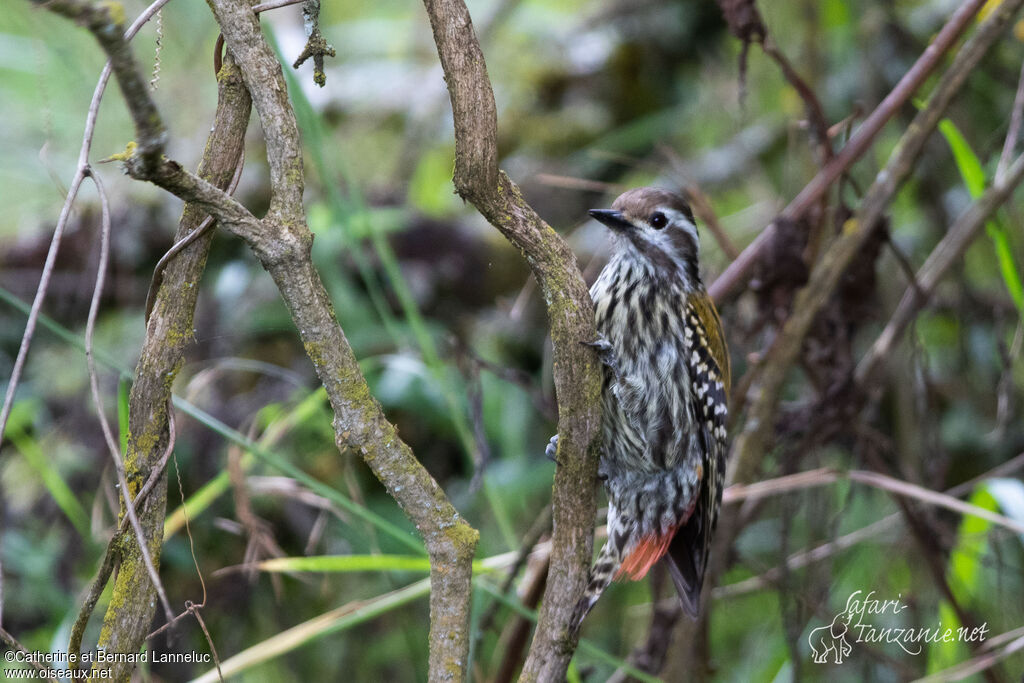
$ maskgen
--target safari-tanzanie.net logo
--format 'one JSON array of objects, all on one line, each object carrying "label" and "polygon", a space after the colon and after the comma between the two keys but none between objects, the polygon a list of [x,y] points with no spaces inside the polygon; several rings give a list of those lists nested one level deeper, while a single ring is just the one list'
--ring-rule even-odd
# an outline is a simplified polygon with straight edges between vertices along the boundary
[{"label": "safari-tanzanie.net logo", "polygon": [[837,614],[831,624],[813,629],[807,638],[814,662],[821,664],[832,662],[839,665],[853,652],[853,643],[894,644],[911,656],[922,653],[924,644],[946,642],[983,642],[989,630],[986,622],[976,627],[943,627],[940,622],[939,626],[910,628],[890,625],[906,607],[899,594],[896,599],[877,599],[873,590],[865,594],[859,590],[851,594],[847,600],[844,610]]}]

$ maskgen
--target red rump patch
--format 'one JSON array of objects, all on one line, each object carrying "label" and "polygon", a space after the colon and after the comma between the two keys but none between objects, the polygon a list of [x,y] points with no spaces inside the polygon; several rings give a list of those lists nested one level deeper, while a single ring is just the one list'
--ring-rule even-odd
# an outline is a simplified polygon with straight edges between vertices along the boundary
[{"label": "red rump patch", "polygon": [[615,577],[617,579],[625,577],[631,580],[639,580],[643,578],[654,564],[665,554],[676,532],[682,524],[670,527],[664,534],[654,534],[642,537],[631,552],[624,559]]}]

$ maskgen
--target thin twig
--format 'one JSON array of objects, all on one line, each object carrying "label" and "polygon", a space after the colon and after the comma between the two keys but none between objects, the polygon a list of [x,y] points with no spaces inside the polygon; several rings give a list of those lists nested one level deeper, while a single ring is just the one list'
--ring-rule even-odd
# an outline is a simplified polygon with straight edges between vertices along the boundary
[{"label": "thin twig", "polygon": [[[21,643],[2,627],[0,627],[0,640],[8,645],[8,647],[19,652],[26,657],[26,659],[38,672],[46,674],[51,670],[36,661],[30,656],[31,654]],[[45,679],[54,683],[58,683],[58,679],[47,675]],[[11,674],[6,672],[5,667],[5,678],[14,678]]]},{"label": "thin twig", "polygon": [[[792,570],[800,568],[827,558],[840,551],[877,536],[893,526],[901,517],[901,513],[893,513],[868,525],[813,548],[790,555],[785,562],[785,566]],[[945,491],[946,495],[959,497],[973,491],[977,485],[995,477],[1007,476],[1024,467],[1024,452],[984,473],[952,487]],[[781,573],[781,567],[774,567],[759,575],[736,583],[715,587],[713,594],[716,599],[730,598],[769,586]]]},{"label": "thin twig", "polygon": [[779,580],[783,572],[799,569],[832,556],[841,551],[871,539],[877,539],[880,534],[891,528],[900,518],[900,513],[894,513],[863,527],[808,550],[802,551],[788,556],[783,564],[769,569],[760,574],[738,582],[715,587],[712,592],[713,599],[728,599],[769,587]]},{"label": "thin twig", "polygon": [[707,196],[695,182],[689,182],[683,189],[697,218],[701,220],[712,235],[721,250],[730,261],[734,260],[739,257],[740,252],[721,224]]},{"label": "thin twig", "polygon": [[[144,319],[147,325],[151,314],[156,295],[162,283],[165,269],[174,257],[215,225],[214,217],[208,215],[194,230],[169,248],[167,252],[163,255],[154,268],[154,274],[147,294]],[[227,195],[233,195],[239,183],[245,161],[244,148],[236,166],[235,173],[226,191]]]},{"label": "thin twig", "polygon": [[[2,411],[0,411],[0,444],[5,432],[8,419],[13,406],[14,398],[34,335],[37,320],[49,287],[61,241],[74,200],[85,177],[84,167],[78,171],[73,179],[61,214],[54,231],[47,256],[22,338],[17,357],[8,384]],[[98,107],[98,99],[94,98],[94,102]]]},{"label": "thin twig", "polygon": [[125,474],[119,446],[105,415],[93,350],[93,339],[95,324],[104,283],[109,255],[110,233],[111,229],[109,203],[102,183],[96,174],[89,170],[88,175],[93,181],[100,197],[102,227],[99,265],[97,269],[96,285],[94,289],[88,315],[85,336],[85,351],[92,396],[105,440],[110,454],[113,459],[118,480],[124,502],[124,510],[134,531],[146,570],[158,594],[168,620],[174,617],[163,586],[151,556],[146,538],[135,512],[135,507]]},{"label": "thin twig", "polygon": [[88,28],[107,55],[114,75],[117,79],[135,127],[136,137],[135,144],[136,154],[142,167],[148,171],[155,169],[161,158],[167,139],[166,129],[151,97],[146,81],[137,65],[127,39],[122,33],[123,12],[106,3],[93,4],[85,0],[32,0]]},{"label": "thin twig", "polygon": [[260,3],[252,7],[252,11],[255,13],[260,13],[271,10],[302,3],[306,0],[272,0],[274,1]]},{"label": "thin twig", "polygon": [[[733,474],[735,482],[752,481],[770,444],[770,431],[774,424],[779,395],[791,367],[803,349],[803,342],[818,314],[828,302],[846,270],[874,233],[897,191],[908,176],[943,114],[986,52],[1004,32],[1024,0],[1006,0],[980,24],[975,33],[957,53],[947,71],[943,74],[925,106],[919,110],[883,168],[877,175],[854,217],[814,265],[806,284],[794,297],[792,312],[766,354],[760,377],[749,390],[755,398],[750,403],[744,429],[734,441]],[[971,208],[986,215],[1006,197],[990,191]]]},{"label": "thin twig", "polygon": [[[100,104],[112,71],[112,63],[108,60],[98,80],[89,105],[75,173],[69,187],[61,213],[54,230],[47,256],[26,325],[17,356],[8,385],[3,407],[0,411],[0,445],[13,405],[14,397],[34,334],[37,320],[48,290],[61,241],[71,210],[82,182],[89,169],[88,159],[92,144]],[[144,24],[170,0],[156,0],[140,14],[124,34],[124,40],[129,41],[135,36]]]},{"label": "thin twig", "polygon": [[978,234],[991,214],[1008,199],[1014,190],[1024,179],[1024,153],[1012,163],[1001,180],[991,187],[962,214],[931,253],[917,274],[916,280],[918,287],[907,290],[885,328],[857,366],[855,376],[858,385],[865,387],[871,382],[905,329],[924,305],[950,267],[955,263]]},{"label": "thin twig", "polygon": [[[166,470],[167,465],[174,451],[177,436],[173,406],[169,400],[167,411],[168,431],[168,443],[163,455],[158,463],[152,470],[147,480],[134,500],[136,511],[151,492]],[[126,528],[126,520],[122,519],[118,532],[123,532]]]},{"label": "thin twig", "polygon": [[[987,650],[964,662],[922,678],[917,679],[914,683],[944,683],[963,680],[971,676],[985,671],[1007,657],[1024,649],[1024,626],[992,638],[985,642],[982,649]],[[1017,637],[1000,650],[992,650],[996,642],[1002,643],[1011,635]]]},{"label": "thin twig", "polygon": [[996,184],[1003,183],[1010,161],[1014,153],[1024,119],[1024,60],[1022,60],[1021,71],[1010,116],[1010,122],[996,170],[994,180]]},{"label": "thin twig", "polygon": [[[507,594],[511,589],[520,570],[532,553],[536,552],[536,547],[542,536],[550,531],[552,506],[548,505],[534,523],[523,539],[522,543],[508,572],[504,582],[499,590],[503,594]],[[479,621],[476,638],[478,639],[491,628],[495,616],[501,604],[494,601]]]},{"label": "thin twig", "polygon": [[804,104],[808,125],[820,151],[822,165],[826,164],[832,160],[835,156],[828,133],[829,127],[820,102],[813,90],[800,75],[785,56],[768,36],[764,36],[760,42],[763,52],[777,63],[784,77],[797,92]]},{"label": "thin twig", "polygon": [[729,487],[723,495],[723,503],[731,504],[743,500],[751,500],[835,483],[842,480],[848,480],[885,490],[899,496],[912,498],[965,515],[972,515],[1024,535],[1024,524],[975,505],[964,502],[950,495],[938,492],[875,472],[860,470],[841,471],[831,468],[820,468],[745,485],[737,484]]},{"label": "thin twig", "polygon": [[220,660],[212,639],[205,623],[200,613],[200,606],[192,603],[188,601],[187,606],[188,610],[194,615],[203,632],[210,649],[216,668],[219,680],[223,683],[224,679]]},{"label": "thin twig", "polygon": [[[89,619],[112,574],[115,562],[115,542],[108,542],[99,568],[91,584],[74,623],[70,633],[68,652],[73,654],[80,655],[82,642]],[[79,660],[69,662],[69,668],[73,671],[78,668]]]}]

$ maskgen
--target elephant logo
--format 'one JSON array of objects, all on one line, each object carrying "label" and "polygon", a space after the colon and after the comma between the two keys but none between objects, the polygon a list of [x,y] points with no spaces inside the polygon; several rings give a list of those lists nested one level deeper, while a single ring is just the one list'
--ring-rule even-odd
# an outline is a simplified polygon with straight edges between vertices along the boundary
[{"label": "elephant logo", "polygon": [[814,662],[820,664],[827,662],[829,654],[832,653],[835,664],[841,664],[844,658],[851,653],[852,647],[846,638],[851,617],[849,612],[844,612],[837,614],[830,625],[816,628],[809,634],[808,639]]}]

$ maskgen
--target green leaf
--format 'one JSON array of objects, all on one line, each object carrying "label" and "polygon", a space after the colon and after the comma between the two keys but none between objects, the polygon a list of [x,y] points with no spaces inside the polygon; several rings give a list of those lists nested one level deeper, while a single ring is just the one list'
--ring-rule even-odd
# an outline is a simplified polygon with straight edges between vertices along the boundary
[{"label": "green leaf", "polygon": [[[983,588],[982,584],[983,562],[986,555],[988,542],[987,535],[992,523],[988,520],[967,514],[962,520],[957,535],[957,542],[950,556],[948,575],[948,583],[957,602],[968,608],[975,602],[975,598]],[[970,655],[967,645],[956,639],[948,641],[937,641],[928,647],[928,673],[936,673],[966,660]],[[999,507],[996,500],[983,484],[974,491],[968,502],[986,510],[998,511]],[[938,622],[943,628],[957,628],[962,625],[957,614],[947,600],[939,605]]]},{"label": "green leaf", "polygon": [[1022,318],[1024,318],[1024,285],[1012,253],[1008,235],[1004,222],[1000,220],[996,223],[989,222],[986,226],[987,233],[993,242],[1000,271],[1006,286],[1012,299]]},{"label": "green leaf", "polygon": [[121,453],[127,453],[128,449],[128,438],[130,433],[129,416],[129,403],[131,383],[126,378],[120,377],[118,384],[117,406]]},{"label": "green leaf", "polygon": [[[262,561],[256,565],[259,570],[276,573],[305,572],[342,573],[376,571],[409,571],[428,572],[430,568],[429,558],[424,556],[382,554],[366,555],[368,554],[311,556],[274,558]],[[473,573],[496,571],[495,560],[504,558],[498,556],[489,560],[473,561]]]},{"label": "green leaf", "polygon": [[955,124],[950,119],[943,119],[939,124],[939,128],[950,147],[958,168],[972,198],[976,199],[983,193],[986,182],[986,178],[981,162]]},{"label": "green leaf", "polygon": [[89,516],[48,456],[35,437],[30,434],[29,428],[32,423],[32,417],[39,410],[36,401],[15,401],[8,422],[4,436],[23,456],[30,466],[37,474],[50,495],[83,539],[91,540]]},{"label": "green leaf", "polygon": [[[430,582],[428,577],[398,590],[366,600],[360,600],[352,602],[290,628],[252,646],[221,663],[220,669],[225,679],[252,668],[299,648],[310,644],[327,635],[344,630],[402,606],[416,599],[429,594]],[[220,680],[217,668],[212,668],[196,679],[193,683],[213,683]]]},{"label": "green leaf", "polygon": [[[951,149],[954,159],[971,197],[975,200],[983,194],[986,183],[986,177],[981,162],[955,124],[950,119],[943,119],[939,124],[939,128]],[[1000,272],[1006,287],[1021,317],[1024,318],[1024,285],[1019,270],[1012,254],[1005,222],[998,217],[986,223],[986,231],[993,243]]]}]

